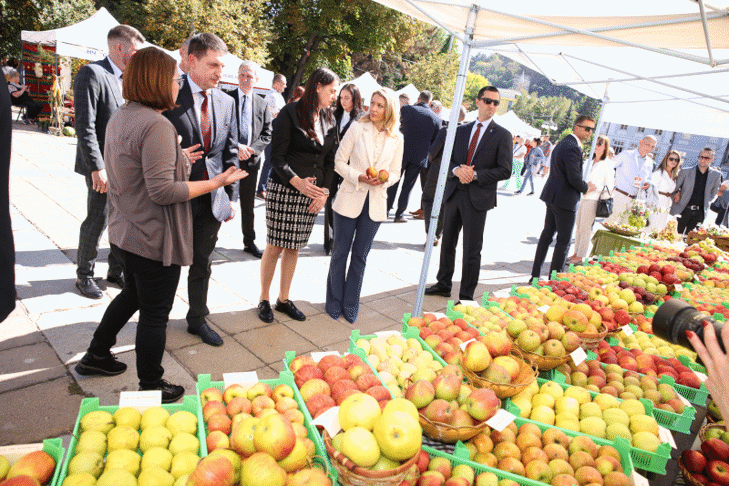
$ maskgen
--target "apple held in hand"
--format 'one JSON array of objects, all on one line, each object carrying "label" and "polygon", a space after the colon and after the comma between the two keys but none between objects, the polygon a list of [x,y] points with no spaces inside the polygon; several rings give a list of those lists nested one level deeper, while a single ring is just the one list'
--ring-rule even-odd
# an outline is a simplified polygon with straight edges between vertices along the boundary
[{"label": "apple held in hand", "polygon": [[378,173],[376,169],[374,167],[370,166],[371,167],[368,167],[365,173],[367,177],[372,179],[378,177]]},{"label": "apple held in hand", "polygon": [[384,169],[379,171],[377,176],[379,180],[379,181],[383,183],[388,181],[389,179],[389,173],[385,170]]}]

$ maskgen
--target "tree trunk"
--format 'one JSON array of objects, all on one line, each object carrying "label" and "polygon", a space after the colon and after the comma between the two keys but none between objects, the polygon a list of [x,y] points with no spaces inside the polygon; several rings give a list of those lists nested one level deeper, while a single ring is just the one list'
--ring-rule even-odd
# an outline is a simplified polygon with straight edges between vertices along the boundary
[{"label": "tree trunk", "polygon": [[323,38],[317,35],[312,35],[308,40],[301,56],[296,64],[296,68],[292,77],[288,84],[283,96],[287,100],[295,88],[301,84],[306,65],[311,56],[311,53],[317,50],[323,39]]}]

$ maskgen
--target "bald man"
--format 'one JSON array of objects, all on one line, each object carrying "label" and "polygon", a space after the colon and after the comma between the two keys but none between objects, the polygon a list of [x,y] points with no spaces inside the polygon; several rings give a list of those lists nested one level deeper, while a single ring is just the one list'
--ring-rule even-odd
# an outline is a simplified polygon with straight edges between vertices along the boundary
[{"label": "bald man", "polygon": [[624,150],[613,159],[615,167],[615,186],[613,194],[614,203],[612,214],[608,221],[616,220],[619,214],[637,197],[640,191],[647,191],[651,184],[651,175],[654,169],[654,160],[648,156],[656,148],[657,140],[651,134],[642,139],[636,149]]}]

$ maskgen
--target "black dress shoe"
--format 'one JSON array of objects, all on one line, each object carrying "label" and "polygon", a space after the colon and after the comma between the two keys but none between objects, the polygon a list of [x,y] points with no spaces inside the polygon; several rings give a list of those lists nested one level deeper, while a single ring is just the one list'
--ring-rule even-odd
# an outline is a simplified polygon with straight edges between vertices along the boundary
[{"label": "black dress shoe", "polygon": [[95,299],[99,299],[103,297],[103,293],[96,283],[92,277],[85,277],[83,278],[77,278],[76,282],[76,286],[79,290],[82,295],[86,297]]},{"label": "black dress shoe", "polygon": [[425,289],[425,295],[436,295],[446,297],[450,297],[451,293],[451,289],[447,289],[436,284],[432,286]]},{"label": "black dress shoe", "polygon": [[119,276],[114,276],[110,274],[108,274],[106,279],[108,283],[114,284],[118,286],[122,289],[124,288],[125,284],[125,279],[123,274],[117,275]]},{"label": "black dress shoe", "polygon": [[204,322],[198,327],[194,328],[188,327],[188,333],[199,336],[204,343],[209,345],[218,347],[223,345],[223,340],[218,333],[211,329],[208,324]]},{"label": "black dress shoe", "polygon": [[282,302],[277,299],[275,310],[285,313],[290,317],[295,320],[300,321],[305,321],[306,317],[294,304],[291,300],[287,300],[286,302]]},{"label": "black dress shoe", "polygon": [[534,192],[533,191],[527,194],[528,195],[534,195]]},{"label": "black dress shoe", "polygon": [[178,401],[183,396],[185,391],[184,387],[172,384],[163,379],[155,386],[149,387],[144,387],[140,386],[140,391],[159,390],[161,391],[161,399],[162,403],[172,403]]},{"label": "black dress shoe", "polygon": [[248,253],[257,258],[262,258],[263,252],[254,244],[250,244],[252,245],[245,245],[243,251],[247,253]]},{"label": "black dress shoe", "polygon": [[269,323],[273,322],[274,318],[273,312],[270,305],[270,301],[264,300],[259,303],[258,308],[258,318],[264,322]]},{"label": "black dress shoe", "polygon": [[396,216],[394,220],[395,223],[406,223],[407,221],[404,217],[400,216]]},{"label": "black dress shoe", "polygon": [[119,360],[111,353],[108,356],[100,357],[87,352],[75,367],[76,372],[82,375],[99,375],[114,376],[120,374],[127,370],[127,365]]}]

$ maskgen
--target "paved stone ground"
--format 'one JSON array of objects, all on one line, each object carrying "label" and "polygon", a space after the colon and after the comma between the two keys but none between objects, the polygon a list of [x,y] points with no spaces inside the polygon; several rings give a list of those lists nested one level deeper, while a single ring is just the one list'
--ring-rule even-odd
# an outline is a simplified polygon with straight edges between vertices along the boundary
[{"label": "paved stone ground", "polygon": [[[16,250],[17,310],[0,326],[0,445],[34,442],[71,433],[81,400],[88,396],[99,396],[101,404],[117,404],[119,391],[137,389],[134,344],[136,315],[119,336],[116,352],[129,367],[128,372],[116,377],[79,377],[72,366],[79,359],[110,300],[120,291],[115,287],[105,288],[104,299],[92,300],[82,297],[75,287],[75,260],[79,226],[85,215],[86,186],[82,177],[73,171],[76,140],[41,134],[32,127],[14,124],[11,175],[11,208]],[[214,380],[222,380],[222,373],[255,370],[261,378],[274,378],[283,368],[284,351],[347,350],[352,327],[330,319],[324,311],[325,283],[330,259],[323,254],[323,216],[319,217],[308,247],[302,249],[290,296],[308,317],[302,324],[276,313],[276,321],[266,325],[257,318],[260,261],[243,252],[239,218],[222,226],[215,254],[209,300],[209,324],[221,334],[226,342],[220,349],[207,346],[186,332],[187,293],[184,269],[171,315],[163,364],[167,380],[184,385],[188,394],[195,393],[196,375],[209,372]],[[402,224],[384,223],[379,230],[367,263],[360,315],[355,327],[365,333],[398,328],[403,314],[412,310],[423,259],[424,227],[422,220]],[[536,196],[513,196],[512,191],[500,191],[499,206],[488,214],[478,294],[526,282],[544,216],[544,206]],[[256,201],[257,244],[265,246],[264,202]],[[104,238],[96,275],[104,278],[107,270],[108,241]],[[442,297],[425,297],[424,310],[442,311],[448,302]],[[438,265],[439,249],[435,247],[427,281],[433,284]],[[420,186],[413,193],[409,210],[418,208]],[[460,280],[460,250],[453,281]],[[274,299],[278,290],[277,276],[271,294]],[[537,180],[538,192],[545,179]]]}]

